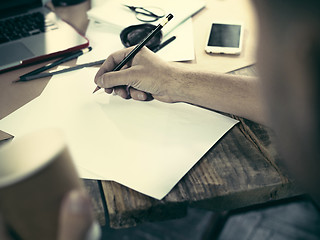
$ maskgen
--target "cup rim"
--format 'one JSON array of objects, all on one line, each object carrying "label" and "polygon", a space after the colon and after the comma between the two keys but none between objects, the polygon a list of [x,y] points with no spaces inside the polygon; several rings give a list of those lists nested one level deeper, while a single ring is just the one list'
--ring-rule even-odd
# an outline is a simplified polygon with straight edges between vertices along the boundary
[{"label": "cup rim", "polygon": [[41,170],[52,162],[58,154],[62,152],[66,145],[65,137],[63,133],[60,129],[52,128],[43,129],[24,135],[20,137],[16,137],[10,142],[1,147],[0,148],[0,188],[8,187],[28,178]]}]

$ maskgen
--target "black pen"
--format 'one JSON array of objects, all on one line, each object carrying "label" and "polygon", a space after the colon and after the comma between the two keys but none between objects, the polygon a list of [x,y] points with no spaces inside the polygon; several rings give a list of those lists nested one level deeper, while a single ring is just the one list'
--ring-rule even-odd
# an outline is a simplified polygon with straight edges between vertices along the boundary
[{"label": "black pen", "polygon": [[[18,81],[28,81],[33,79],[40,78],[36,75],[38,74],[52,68],[61,64],[65,62],[69,61],[78,57],[84,54],[85,53],[89,52],[93,49],[90,47],[89,46],[88,48],[81,50],[75,52],[54,62],[48,64],[44,66],[26,74],[22,75]],[[34,76],[36,78],[31,78],[30,76]]]},{"label": "black pen", "polygon": [[[118,71],[134,57],[152,37],[160,31],[164,25],[165,25],[173,18],[173,14],[169,14],[151,33],[138,45],[117,65],[113,70],[114,71]],[[100,88],[98,85],[93,92],[94,93],[100,89]]]},{"label": "black pen", "polygon": [[[81,69],[86,67],[90,67],[98,65],[102,65],[100,64],[104,63],[105,59],[101,60],[100,60],[92,62],[82,64],[78,65],[64,69],[52,72],[42,73],[34,75],[28,76],[27,75],[23,81],[27,81],[42,78],[53,76],[59,74],[65,73],[76,70]],[[14,82],[22,82],[18,80]]]},{"label": "black pen", "polygon": [[170,43],[176,39],[176,36],[172,36],[172,37],[162,43],[154,49],[153,48],[153,52],[157,52],[162,49],[162,48],[166,46]]}]

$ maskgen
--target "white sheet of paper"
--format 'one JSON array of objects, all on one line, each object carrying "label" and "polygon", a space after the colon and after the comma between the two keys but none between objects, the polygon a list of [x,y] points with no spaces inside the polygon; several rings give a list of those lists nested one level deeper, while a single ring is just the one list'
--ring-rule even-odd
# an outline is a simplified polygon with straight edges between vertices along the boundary
[{"label": "white sheet of paper", "polygon": [[90,68],[71,73],[54,76],[40,96],[0,121],[0,129],[16,136],[41,128],[50,127],[58,127],[64,130],[67,138],[70,151],[81,176],[98,179],[113,180],[147,195],[161,200],[192,167],[237,121],[211,111],[183,103],[168,104],[157,101],[143,102],[131,100],[125,100],[117,96],[107,95],[102,91],[92,94],[94,88],[93,77],[98,69]]},{"label": "white sheet of paper", "polygon": [[[77,59],[77,64],[81,64],[95,61],[105,59],[112,53],[123,48],[124,47],[121,42],[120,37],[121,28],[108,24],[102,24],[94,21],[90,21],[86,35],[90,42],[90,46],[92,47],[92,51],[81,56]],[[195,59],[194,48],[194,43],[192,22],[191,18],[190,18],[169,34],[163,38],[162,42],[163,42],[173,36],[176,36],[176,39],[165,47],[157,52],[160,57],[167,61],[187,61]]]},{"label": "white sheet of paper", "polygon": [[94,21],[90,21],[87,29],[86,36],[89,40],[92,50],[88,53],[81,56],[77,59],[77,64],[82,64],[96,61],[105,59],[112,53],[125,47],[121,44],[120,35],[121,29],[117,27],[110,25],[106,24],[102,24]]},{"label": "white sheet of paper", "polygon": [[[161,8],[164,12],[165,16],[170,13],[174,16],[172,20],[167,25],[164,29],[164,35],[169,33],[189,18],[194,14],[205,7],[205,2],[202,0],[193,1],[195,0],[164,0],[160,1],[142,0],[108,0],[101,6],[93,8],[88,11],[88,17],[96,21],[110,23],[120,27],[122,29],[129,26],[143,23],[136,18],[135,13],[128,8],[124,4],[131,6],[144,7],[157,7]],[[161,20],[157,21],[152,24],[158,25]]]},{"label": "white sheet of paper", "polygon": [[194,42],[194,36],[192,20],[191,18],[190,18],[176,28],[164,37],[163,42],[173,36],[176,36],[176,39],[172,42],[157,52],[158,55],[163,59],[167,61],[188,61],[193,60],[195,59]]}]

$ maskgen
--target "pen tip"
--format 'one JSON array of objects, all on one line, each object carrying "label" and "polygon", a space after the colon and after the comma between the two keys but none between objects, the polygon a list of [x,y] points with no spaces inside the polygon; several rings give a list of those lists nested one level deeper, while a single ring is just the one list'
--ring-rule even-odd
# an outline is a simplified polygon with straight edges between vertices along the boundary
[{"label": "pen tip", "polygon": [[93,94],[101,88],[99,87],[98,85],[93,92]]}]

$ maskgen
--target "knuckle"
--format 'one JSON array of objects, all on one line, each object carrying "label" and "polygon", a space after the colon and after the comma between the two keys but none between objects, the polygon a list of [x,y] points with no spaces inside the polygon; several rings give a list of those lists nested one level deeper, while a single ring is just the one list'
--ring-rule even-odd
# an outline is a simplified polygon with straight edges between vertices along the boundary
[{"label": "knuckle", "polygon": [[94,79],[94,82],[97,84],[99,84],[100,79],[101,75],[101,74],[97,75],[96,75]]},{"label": "knuckle", "polygon": [[106,87],[106,81],[107,83],[106,79],[106,75],[105,74],[101,75],[98,79],[98,85],[100,85],[100,87]]}]

